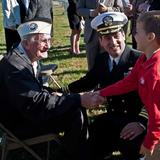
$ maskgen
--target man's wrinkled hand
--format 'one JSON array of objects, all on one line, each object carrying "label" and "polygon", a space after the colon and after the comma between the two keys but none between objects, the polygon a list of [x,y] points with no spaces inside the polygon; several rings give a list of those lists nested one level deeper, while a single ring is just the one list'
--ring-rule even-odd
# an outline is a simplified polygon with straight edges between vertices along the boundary
[{"label": "man's wrinkled hand", "polygon": [[142,144],[141,146],[140,153],[140,154],[145,155],[145,160],[151,160],[151,157],[153,153],[153,151],[148,149]]},{"label": "man's wrinkled hand", "polygon": [[153,148],[155,149],[151,150],[147,149],[143,144],[141,147],[140,153],[144,155],[145,155],[145,160],[159,160],[160,156],[160,142]]}]

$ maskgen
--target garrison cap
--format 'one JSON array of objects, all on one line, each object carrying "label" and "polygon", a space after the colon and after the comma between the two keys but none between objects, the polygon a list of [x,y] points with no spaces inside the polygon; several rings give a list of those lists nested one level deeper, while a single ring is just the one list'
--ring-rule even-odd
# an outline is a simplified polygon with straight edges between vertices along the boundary
[{"label": "garrison cap", "polygon": [[22,37],[26,35],[40,33],[49,34],[50,36],[51,32],[51,28],[52,24],[48,21],[38,20],[32,20],[21,24],[17,29],[18,33],[19,33],[20,37]]},{"label": "garrison cap", "polygon": [[106,34],[118,32],[127,22],[128,20],[127,16],[123,13],[119,12],[107,12],[103,13],[95,17],[91,22],[91,27],[96,30],[98,30],[96,31],[102,35],[106,35]]}]

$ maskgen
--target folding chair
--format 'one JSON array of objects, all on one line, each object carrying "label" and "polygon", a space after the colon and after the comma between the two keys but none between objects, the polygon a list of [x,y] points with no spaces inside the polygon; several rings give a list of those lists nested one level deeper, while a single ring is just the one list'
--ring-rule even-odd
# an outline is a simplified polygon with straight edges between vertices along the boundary
[{"label": "folding chair", "polygon": [[35,145],[33,144],[38,144],[42,143],[47,142],[47,151],[46,160],[50,159],[49,158],[50,142],[54,140],[57,144],[60,144],[60,140],[59,138],[60,136],[56,134],[49,134],[32,138],[28,139],[23,141],[18,138],[2,124],[0,123],[1,136],[0,140],[1,148],[1,160],[6,160],[7,155],[8,151],[13,150],[20,148],[23,148],[29,153],[37,160],[42,160],[42,158],[29,146]]},{"label": "folding chair", "polygon": [[41,73],[43,81],[44,86],[46,83],[47,81],[47,84],[50,79],[58,88],[61,88],[60,84],[55,80],[54,76],[54,72],[57,68],[57,65],[55,64],[49,64],[51,65],[46,65],[47,67],[44,66],[43,68],[42,66]]},{"label": "folding chair", "polygon": [[3,57],[3,55],[0,55],[0,61]]}]

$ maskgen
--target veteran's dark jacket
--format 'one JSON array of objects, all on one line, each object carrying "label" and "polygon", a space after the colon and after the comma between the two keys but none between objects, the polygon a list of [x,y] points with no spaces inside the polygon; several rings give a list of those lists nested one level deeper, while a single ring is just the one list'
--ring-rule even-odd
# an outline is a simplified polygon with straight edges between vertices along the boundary
[{"label": "veteran's dark jacket", "polygon": [[[126,47],[121,57],[116,69],[112,72],[109,71],[109,67],[108,63],[109,55],[106,53],[99,54],[97,55],[94,67],[83,77],[80,79],[68,85],[68,88],[70,92],[74,92],[74,93],[78,92],[82,92],[91,90],[98,86],[98,88],[103,88],[116,82],[124,78],[130,71],[134,65],[140,54],[141,53],[128,47]],[[139,121],[146,126],[147,122],[147,113],[143,107],[143,106],[137,92],[132,92],[127,94],[111,97],[108,98],[108,105],[107,111],[110,113],[114,112],[127,114],[131,117],[137,117],[137,121]]]},{"label": "veteran's dark jacket", "polygon": [[22,134],[33,130],[36,128],[43,128],[45,124],[53,123],[55,118],[63,116],[63,114],[81,105],[80,98],[79,94],[74,94],[62,96],[58,96],[54,94],[51,94],[52,89],[48,88],[44,88],[41,84],[38,79],[38,73],[36,78],[33,71],[32,63],[27,59],[25,54],[19,52],[18,49],[14,49],[0,61],[0,121],[9,129],[16,132],[23,132]]}]

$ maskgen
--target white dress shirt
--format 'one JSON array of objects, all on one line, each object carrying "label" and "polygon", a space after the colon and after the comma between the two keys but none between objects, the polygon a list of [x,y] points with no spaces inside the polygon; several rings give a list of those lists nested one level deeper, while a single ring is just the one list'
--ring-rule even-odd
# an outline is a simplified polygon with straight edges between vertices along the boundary
[{"label": "white dress shirt", "polygon": [[118,65],[120,58],[120,56],[119,56],[115,58],[114,58],[110,55],[109,54],[110,59],[109,57],[109,67],[110,73],[112,71],[113,67],[113,59],[116,63],[116,65]]}]

